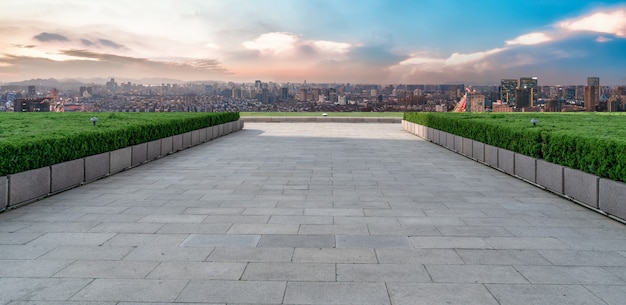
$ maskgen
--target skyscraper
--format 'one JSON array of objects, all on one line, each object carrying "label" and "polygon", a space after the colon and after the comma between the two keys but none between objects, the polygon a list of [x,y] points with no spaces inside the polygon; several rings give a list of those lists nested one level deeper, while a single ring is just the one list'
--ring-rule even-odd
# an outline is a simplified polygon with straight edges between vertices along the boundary
[{"label": "skyscraper", "polygon": [[596,107],[598,106],[600,98],[599,99],[600,88],[600,84],[599,77],[587,77],[587,85],[584,90],[584,102],[585,110],[589,112],[596,111]]},{"label": "skyscraper", "polygon": [[502,79],[501,81],[500,94],[500,99],[502,103],[510,105],[510,106],[515,105],[516,90],[518,86],[518,80],[516,79]]},{"label": "skyscraper", "polygon": [[[534,107],[537,101],[538,85],[538,78],[536,77],[522,77],[524,78],[520,78],[519,86],[518,88],[522,90],[528,91],[529,97],[528,106],[526,107]],[[522,104],[526,104],[525,102]]]}]

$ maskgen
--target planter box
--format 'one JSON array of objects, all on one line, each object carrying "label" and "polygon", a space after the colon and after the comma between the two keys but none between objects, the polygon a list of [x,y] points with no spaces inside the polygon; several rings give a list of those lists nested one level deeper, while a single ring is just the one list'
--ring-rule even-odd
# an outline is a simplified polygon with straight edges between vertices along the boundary
[{"label": "planter box", "polygon": [[515,153],[506,149],[498,148],[498,168],[509,174],[514,175],[515,173]]},{"label": "planter box", "polygon": [[51,172],[51,181],[50,192],[54,193],[78,186],[85,181],[85,163],[84,159],[79,159],[52,165],[50,168]]},{"label": "planter box", "polygon": [[147,143],[147,161],[151,161],[156,159],[160,157],[161,151],[161,140],[156,140]]},{"label": "planter box", "polygon": [[481,142],[476,141],[472,141],[472,157],[477,160],[481,162],[485,162],[485,144]]},{"label": "planter box", "polygon": [[440,132],[439,137],[439,142],[438,144],[445,147],[447,146],[447,141],[448,133],[444,132]]},{"label": "planter box", "polygon": [[434,133],[433,137],[432,142],[436,144],[440,144],[440,137],[441,131],[435,129],[434,132]]},{"label": "planter box", "polygon": [[224,134],[224,124],[221,124],[217,126],[218,128],[218,137],[222,137]]},{"label": "planter box", "polygon": [[431,128],[427,128],[427,131],[426,136],[429,141],[433,141],[434,139],[434,135],[435,129]]},{"label": "planter box", "polygon": [[183,135],[181,134],[177,135],[172,136],[172,152],[176,152],[182,150],[183,148]]},{"label": "planter box", "polygon": [[191,146],[195,146],[201,143],[200,138],[200,130],[195,130],[191,132]]},{"label": "planter box", "polygon": [[173,137],[167,137],[162,139],[161,140],[161,151],[160,155],[163,156],[165,156],[172,153],[173,151]]},{"label": "planter box", "polygon": [[85,181],[88,182],[104,177],[108,175],[110,171],[110,152],[89,156],[84,158],[85,174],[84,172]]},{"label": "planter box", "polygon": [[131,167],[132,150],[131,147],[124,148],[113,151],[110,152],[110,162],[109,169],[111,174],[120,172]]},{"label": "planter box", "polygon": [[8,205],[11,206],[37,199],[42,198],[49,194],[50,190],[50,166],[9,175],[9,200]]},{"label": "planter box", "polygon": [[192,146],[192,132],[187,132],[182,134],[182,148],[184,149],[188,148]]},{"label": "planter box", "polygon": [[462,153],[463,141],[463,137],[462,137],[455,135],[454,136],[454,150],[460,153]]},{"label": "planter box", "polygon": [[132,167],[137,166],[147,161],[148,160],[147,156],[148,146],[147,148],[147,143],[143,143],[137,145],[131,146],[131,165]]},{"label": "planter box", "polygon": [[243,130],[244,128],[244,120],[240,119],[238,120],[239,124],[239,130]]},{"label": "planter box", "polygon": [[550,190],[559,194],[563,194],[563,166],[551,163],[544,160],[537,160],[536,167],[536,183],[545,187]]},{"label": "planter box", "polygon": [[219,136],[219,130],[218,126],[213,126],[211,127],[213,132],[212,133],[212,139],[218,138]]},{"label": "planter box", "polygon": [[454,148],[455,142],[454,135],[450,134],[451,133],[446,133],[446,140],[445,147],[449,148],[447,149],[455,150]]},{"label": "planter box", "polygon": [[0,178],[0,211],[1,211],[5,210],[8,205],[8,178],[5,176],[1,177]]},{"label": "planter box", "polygon": [[484,159],[485,163],[492,167],[496,168],[500,168],[498,166],[498,148],[494,146],[490,145],[484,144],[484,154],[485,158]]},{"label": "planter box", "polygon": [[208,132],[208,128],[202,128],[201,130],[200,128],[198,135],[199,133],[199,142],[202,143],[207,142],[208,140],[208,135],[207,137]]},{"label": "planter box", "polygon": [[618,217],[622,219],[626,219],[626,184],[621,182],[601,178],[599,182],[599,207],[601,210]]},{"label": "planter box", "polygon": [[469,157],[473,157],[473,140],[465,138],[462,138],[462,153],[467,156]]},{"label": "planter box", "polygon": [[536,183],[536,159],[531,157],[516,153],[515,154],[515,175],[516,175],[526,180],[531,182]]},{"label": "planter box", "polygon": [[598,209],[598,184],[599,179],[597,176],[566,167],[564,167],[564,194],[568,196]]}]

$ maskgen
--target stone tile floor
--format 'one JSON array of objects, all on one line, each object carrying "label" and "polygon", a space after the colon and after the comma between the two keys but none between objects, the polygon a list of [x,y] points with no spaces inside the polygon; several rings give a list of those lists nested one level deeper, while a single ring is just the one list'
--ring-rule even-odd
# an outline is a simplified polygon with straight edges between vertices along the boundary
[{"label": "stone tile floor", "polygon": [[624,304],[626,297],[626,226],[620,223],[402,131],[397,124],[294,123],[247,123],[244,130],[0,215],[0,305],[115,304],[409,304]]}]

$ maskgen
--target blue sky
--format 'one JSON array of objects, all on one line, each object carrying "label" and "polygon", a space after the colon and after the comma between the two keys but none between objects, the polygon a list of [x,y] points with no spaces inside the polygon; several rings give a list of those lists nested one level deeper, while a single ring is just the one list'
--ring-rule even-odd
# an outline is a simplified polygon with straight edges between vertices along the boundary
[{"label": "blue sky", "polygon": [[599,76],[606,85],[626,84],[626,12],[626,1],[572,1],[550,0],[522,1],[416,0],[410,1],[388,0],[137,0],[130,1],[114,0],[2,0],[0,4],[0,83],[35,78],[71,78],[114,77],[119,80],[161,77],[185,80],[228,80],[246,82],[256,80],[286,82],[417,83],[473,83],[496,84],[500,79],[538,76],[540,84],[549,85],[583,84],[588,76]]}]

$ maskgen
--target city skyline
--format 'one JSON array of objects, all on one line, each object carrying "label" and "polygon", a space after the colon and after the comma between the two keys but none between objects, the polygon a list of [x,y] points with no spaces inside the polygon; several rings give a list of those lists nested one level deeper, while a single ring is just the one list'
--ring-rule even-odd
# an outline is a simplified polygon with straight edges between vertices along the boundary
[{"label": "city skyline", "polygon": [[33,0],[24,1],[4,0],[0,4],[0,83],[37,78],[76,78],[109,77],[134,79],[159,77],[191,81],[214,80],[248,82],[258,79],[277,82],[426,83],[498,83],[503,79],[537,76],[541,84],[580,84],[590,76],[599,76],[604,85],[626,84],[626,5],[625,1],[539,1],[481,1],[477,3],[461,1],[250,1],[88,1],[66,0],[52,2]]}]

